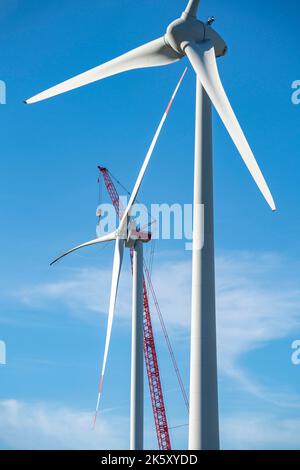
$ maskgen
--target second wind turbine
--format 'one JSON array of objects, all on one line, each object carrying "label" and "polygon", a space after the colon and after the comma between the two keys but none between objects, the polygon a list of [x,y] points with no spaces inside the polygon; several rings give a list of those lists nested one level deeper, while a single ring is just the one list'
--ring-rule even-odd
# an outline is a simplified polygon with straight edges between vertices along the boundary
[{"label": "second wind turbine", "polygon": [[132,282],[132,334],[131,357],[131,382],[130,405],[130,450],[143,450],[143,438],[144,434],[143,425],[144,392],[143,379],[143,244],[150,240],[151,234],[137,230],[134,222],[131,218],[131,212],[135,202],[156,144],[171,107],[187,70],[185,69],[173,93],[166,109],[158,126],[147,153],[128,203],[116,231],[77,246],[58,257],[50,264],[52,265],[73,252],[86,247],[107,242],[115,241],[115,245],[109,309],[104,355],[94,422],[95,424],[98,413],[108,355],[117,296],[120,274],[122,265],[124,248],[133,249]]}]

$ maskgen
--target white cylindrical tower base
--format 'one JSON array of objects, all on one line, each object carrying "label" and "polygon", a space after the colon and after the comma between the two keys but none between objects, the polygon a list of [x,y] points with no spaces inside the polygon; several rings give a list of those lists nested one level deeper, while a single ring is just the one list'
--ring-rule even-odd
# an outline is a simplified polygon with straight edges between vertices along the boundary
[{"label": "white cylindrical tower base", "polygon": [[144,396],[143,375],[143,245],[141,241],[136,241],[133,254],[133,283],[132,306],[132,337],[131,360],[131,389],[130,412],[130,450],[143,450],[143,413],[144,405],[143,400]]},{"label": "white cylindrical tower base", "polygon": [[[199,80],[197,80],[196,103],[195,161],[194,178],[194,211],[193,244],[192,291],[191,338],[190,363],[190,399],[189,422],[189,450],[219,450],[218,394],[217,377],[215,299],[214,235],[213,206],[212,144],[212,133],[211,102]],[[202,233],[204,237],[204,244],[202,248]]]}]

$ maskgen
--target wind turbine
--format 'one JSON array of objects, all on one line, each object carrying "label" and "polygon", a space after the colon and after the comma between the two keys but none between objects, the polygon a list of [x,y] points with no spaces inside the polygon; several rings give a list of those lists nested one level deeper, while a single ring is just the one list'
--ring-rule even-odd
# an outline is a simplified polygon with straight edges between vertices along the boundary
[{"label": "wind turbine", "polygon": [[100,379],[99,390],[94,421],[95,425],[99,407],[107,361],[118,289],[123,257],[124,247],[133,248],[132,283],[132,334],[131,357],[131,383],[130,406],[130,450],[143,450],[143,343],[143,243],[150,241],[151,233],[136,230],[134,221],[130,219],[131,211],[136,199],[156,144],[171,107],[187,70],[186,67],[175,89],[156,131],[141,168],[127,206],[116,231],[77,246],[64,253],[53,261],[52,265],[71,253],[85,247],[107,242],[115,241],[115,246],[109,308],[107,328],[102,370]]},{"label": "wind turbine", "polygon": [[[204,23],[196,18],[200,0],[189,0],[186,8],[180,17],[171,23],[163,36],[114,59],[40,93],[25,102],[34,103],[110,76],[134,69],[167,65],[174,63],[186,56],[190,62],[197,76],[196,99],[194,194],[194,213],[192,279],[191,351],[190,366],[189,449],[219,449],[219,444],[217,374],[215,304],[214,243],[213,205],[212,152],[212,136],[211,103],[213,104],[238,150],[249,171],[270,207],[275,210],[274,200],[224,90],[218,71],[216,59],[227,54],[227,44],[212,27],[213,18]],[[201,205],[205,205],[204,224],[204,245],[201,249],[200,230],[202,220]]]}]

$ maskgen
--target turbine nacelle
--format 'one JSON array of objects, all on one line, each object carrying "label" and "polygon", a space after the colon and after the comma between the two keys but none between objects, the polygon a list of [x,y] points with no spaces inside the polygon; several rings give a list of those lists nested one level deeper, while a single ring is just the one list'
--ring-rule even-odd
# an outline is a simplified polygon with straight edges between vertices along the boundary
[{"label": "turbine nacelle", "polygon": [[227,51],[227,46],[225,42],[221,37],[210,25],[184,13],[182,16],[174,21],[168,26],[166,34],[164,38],[166,42],[174,51],[183,56],[186,45],[192,42],[200,43],[207,40],[211,41],[215,49],[216,57],[220,57],[225,55]]},{"label": "turbine nacelle", "polygon": [[151,241],[152,236],[151,232],[148,232],[141,230],[138,229],[134,221],[129,221],[126,227],[125,228],[117,229],[114,235],[116,240],[117,239],[124,240],[125,244],[126,247],[129,248],[133,247],[136,242],[136,241],[140,241],[144,243]]},{"label": "turbine nacelle", "polygon": [[152,236],[151,232],[140,231],[135,228],[132,228],[129,232],[128,237],[124,245],[128,248],[133,248],[135,244],[137,241],[141,241],[143,243],[147,243],[150,241]]}]

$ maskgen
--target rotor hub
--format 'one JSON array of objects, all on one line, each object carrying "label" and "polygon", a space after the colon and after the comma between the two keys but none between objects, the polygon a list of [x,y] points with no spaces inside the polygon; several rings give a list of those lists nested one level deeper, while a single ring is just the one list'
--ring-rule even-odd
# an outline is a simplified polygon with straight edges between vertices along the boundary
[{"label": "rotor hub", "polygon": [[218,57],[225,55],[227,51],[227,46],[225,42],[221,37],[210,25],[190,16],[183,15],[181,18],[177,19],[168,26],[165,38],[166,43],[179,54],[184,55],[184,50],[187,44],[191,42],[201,43],[206,40],[211,40],[215,49],[216,55]]}]

